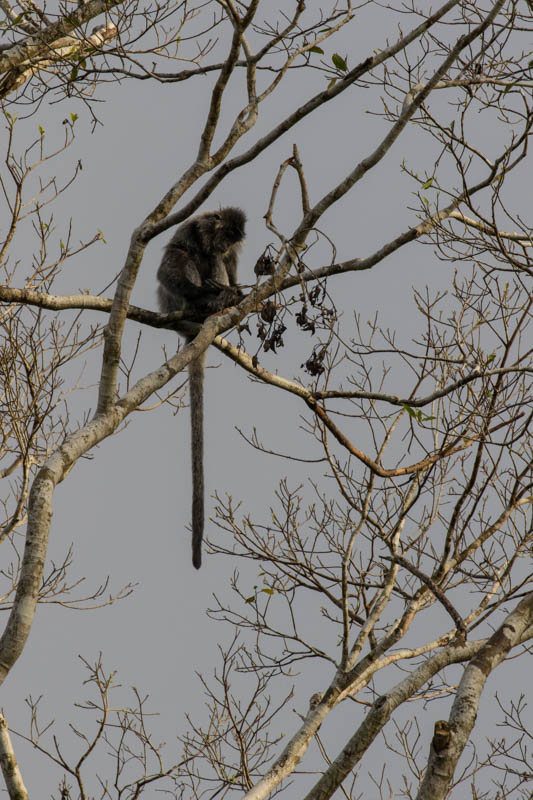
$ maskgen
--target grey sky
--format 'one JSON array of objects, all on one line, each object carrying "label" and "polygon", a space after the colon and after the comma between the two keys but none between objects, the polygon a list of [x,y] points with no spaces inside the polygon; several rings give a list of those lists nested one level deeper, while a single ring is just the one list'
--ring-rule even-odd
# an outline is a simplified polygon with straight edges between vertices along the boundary
[{"label": "grey sky", "polygon": [[[110,576],[110,592],[130,582],[138,584],[132,595],[111,607],[87,613],[40,605],[29,644],[5,684],[2,704],[11,728],[27,731],[26,695],[42,696],[43,719],[56,718],[56,733],[73,753],[77,743],[66,722],[84,725],[90,717],[70,708],[85,697],[84,672],[78,654],[92,662],[101,650],[105,669],[116,670],[118,683],[149,694],[155,735],[174,749],[174,736],[185,728],[184,712],[201,713],[204,695],[195,671],[210,677],[217,664],[217,642],[229,643],[233,631],[207,618],[205,608],[213,605],[212,593],[229,598],[229,578],[237,568],[252,588],[260,581],[257,564],[206,554],[201,572],[191,567],[189,533],[183,528],[190,520],[189,421],[187,408],[173,416],[166,407],[130,416],[126,429],[103,442],[87,459],[82,459],[56,492],[49,559],[59,560],[73,542],[73,576],[85,576],[90,590]],[[35,117],[19,122],[28,139],[40,123],[51,138],[60,134],[62,120],[70,110],[79,114],[76,142],[59,169],[82,158],[83,172],[53,209],[57,228],[72,214],[75,238],[85,239],[101,228],[106,239],[70,262],[55,292],[100,291],[121,268],[131,232],[193,158],[213,77],[203,79],[166,86],[133,81],[101,88],[98,114],[103,123],[91,134],[89,115],[75,100],[43,105]],[[250,436],[255,426],[266,447],[308,458],[319,457],[319,450],[300,428],[305,407],[295,399],[255,382],[223,356],[212,349],[207,376],[206,437],[207,485],[242,501],[242,510],[266,518],[280,479],[286,475],[291,486],[322,478],[325,465],[305,466],[258,453],[240,437],[237,427]],[[314,201],[369,151],[390,125],[375,114],[381,111],[379,87],[350,89],[283,137],[260,158],[222,183],[204,208],[236,203],[245,207],[250,221],[239,273],[244,283],[253,283],[253,264],[272,237],[262,222],[278,164],[290,155],[293,142],[298,144]],[[320,221],[319,227],[336,244],[337,260],[363,256],[416,222],[414,185],[399,168],[404,158],[417,173],[431,172],[437,148],[412,125],[380,164]],[[378,312],[383,326],[398,329],[398,341],[406,345],[422,325],[412,301],[412,286],[449,287],[453,267],[436,259],[431,247],[414,243],[368,272],[338,276],[327,285],[344,314],[344,336],[350,336],[352,308],[369,320]],[[394,25],[384,10],[375,10],[349,29],[335,45],[353,64],[384,44]],[[302,71],[290,75],[263,112],[276,119],[326,84],[320,72]],[[311,352],[312,340],[293,326],[276,358],[261,356],[263,365],[291,379],[307,380],[301,365]],[[283,729],[290,734],[299,723],[293,709],[304,714],[310,694],[325,689],[332,676],[326,665],[303,663],[294,698],[283,712]],[[14,739],[30,796],[46,798],[55,790],[60,774],[42,757]],[[144,328],[134,372],[135,378],[156,367],[177,345],[173,333]],[[149,244],[132,302],[155,310],[155,273],[168,232]],[[346,703],[324,727],[325,740],[340,746],[364,712],[364,707]],[[82,383],[89,387],[70,399],[74,417],[95,406],[100,350],[90,353]],[[287,234],[298,219],[298,187],[294,174],[287,176],[275,216]],[[485,691],[506,694],[527,682],[527,665],[508,664],[503,686],[495,673]],[[528,176],[515,176],[517,204],[529,210]],[[314,267],[329,262],[332,251],[321,241],[308,259]],[[129,321],[124,353],[126,361],[135,348],[140,326]],[[317,602],[309,599],[309,630],[325,625]],[[436,713],[419,717],[426,749]],[[494,708],[481,712],[482,729],[494,725],[501,715]],[[411,384],[399,370],[390,389],[399,393]],[[480,117],[476,136],[487,146],[488,127]],[[380,741],[372,749],[375,763],[386,757]],[[364,764],[360,787],[373,792]],[[208,540],[223,535],[211,523],[206,530]],[[445,628],[449,623],[440,607],[434,616]],[[253,142],[268,125],[261,121],[250,138]],[[287,693],[292,681],[287,677],[276,690]],[[253,324],[249,352],[259,345]],[[88,311],[83,318],[101,321],[101,316]],[[467,261],[456,266],[466,273],[472,267]],[[431,101],[444,107],[444,96]],[[30,257],[31,241],[21,258]]]}]

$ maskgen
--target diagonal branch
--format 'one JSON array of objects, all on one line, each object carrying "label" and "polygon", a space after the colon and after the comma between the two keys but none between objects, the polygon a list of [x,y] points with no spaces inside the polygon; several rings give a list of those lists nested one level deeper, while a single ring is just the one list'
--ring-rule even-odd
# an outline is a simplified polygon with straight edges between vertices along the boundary
[{"label": "diagonal branch", "polygon": [[0,55],[0,74],[35,59],[49,57],[50,49],[54,42],[62,37],[67,36],[74,30],[100,14],[108,12],[112,8],[121,4],[125,0],[91,0],[80,6],[43,30],[28,37]]},{"label": "diagonal branch", "polygon": [[439,586],[428,576],[402,556],[396,555],[392,557],[383,556],[384,560],[389,560],[397,563],[402,566],[412,574],[419,578],[430,590],[435,597],[443,606],[451,617],[458,631],[461,635],[464,641],[467,635],[467,629],[465,623],[460,615],[447,598],[445,594]]},{"label": "diagonal branch", "polygon": [[491,672],[506,658],[510,651],[526,637],[530,638],[533,632],[533,593],[529,593],[506,618],[502,624],[484,645],[466,667],[457,691],[448,722],[448,728],[451,734],[445,748],[436,750],[432,743],[427,768],[417,796],[417,800],[443,800],[447,796],[457,763],[464,749],[475,723],[478,708],[484,686]]},{"label": "diagonal branch", "polygon": [[92,34],[86,37],[64,36],[51,43],[47,49],[45,57],[28,59],[18,66],[8,70],[0,80],[0,98],[4,98],[22,85],[38,72],[45,71],[63,59],[80,59],[92,55],[105,44],[117,36],[118,29],[113,22],[95,29]]}]

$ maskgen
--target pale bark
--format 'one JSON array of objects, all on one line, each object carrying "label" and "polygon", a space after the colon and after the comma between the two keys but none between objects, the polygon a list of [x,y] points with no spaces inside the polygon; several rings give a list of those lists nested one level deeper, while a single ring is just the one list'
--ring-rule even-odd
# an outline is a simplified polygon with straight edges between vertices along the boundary
[{"label": "pale bark", "polygon": [[28,794],[21,775],[15,755],[8,729],[7,721],[4,716],[0,712],[0,765],[10,800],[28,800]]},{"label": "pale bark", "polygon": [[48,46],[45,57],[32,56],[32,58],[22,62],[19,67],[9,70],[0,83],[0,97],[5,97],[17,89],[39,72],[47,72],[60,61],[67,59],[71,60],[75,59],[80,60],[89,55],[93,55],[97,48],[101,48],[105,44],[117,36],[117,28],[113,22],[108,24],[96,29],[87,38],[80,38],[73,36],[62,36]]},{"label": "pale bark", "polygon": [[492,671],[504,660],[512,648],[521,642],[525,635],[533,636],[533,592],[522,600],[481,648],[467,666],[457,690],[448,721],[450,736],[448,746],[438,752],[431,746],[427,769],[416,800],[442,800],[446,797],[459,759],[469,738],[475,723],[481,695],[487,679]]},{"label": "pale bark", "polygon": [[445,667],[451,664],[461,662],[473,656],[483,647],[485,640],[478,642],[469,642],[458,646],[450,644],[429,658],[393,688],[375,701],[364,720],[337,757],[326,770],[320,779],[305,797],[305,800],[324,800],[330,798],[361,759],[390,718],[394,710],[420,690],[429,680]]},{"label": "pale bark", "polygon": [[54,42],[64,36],[68,36],[72,31],[100,14],[105,13],[110,9],[121,4],[125,0],[90,0],[46,28],[28,37],[0,55],[0,73],[25,64],[25,62],[44,57],[49,57],[52,46]]}]

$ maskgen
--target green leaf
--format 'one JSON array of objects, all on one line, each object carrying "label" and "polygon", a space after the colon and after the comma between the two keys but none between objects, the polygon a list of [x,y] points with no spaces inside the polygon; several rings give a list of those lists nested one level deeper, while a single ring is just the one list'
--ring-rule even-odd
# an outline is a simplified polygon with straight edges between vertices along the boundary
[{"label": "green leaf", "polygon": [[493,354],[489,355],[486,361],[487,364],[491,363],[496,358],[496,354],[495,353],[491,353]]},{"label": "green leaf", "polygon": [[321,54],[324,54],[324,51],[320,48],[321,47],[315,46],[311,48],[310,47],[309,52]]},{"label": "green leaf", "polygon": [[107,243],[104,237],[103,233],[99,228],[98,233],[99,237],[101,241],[105,244],[107,244]]},{"label": "green leaf", "polygon": [[426,190],[431,186],[433,181],[433,177],[432,177],[425,182],[422,187],[422,190]]},{"label": "green leaf", "polygon": [[273,589],[267,588],[263,588],[261,591],[272,596],[275,593]]},{"label": "green leaf", "polygon": [[71,72],[70,80],[75,81],[78,75],[78,67],[76,66],[74,66]]},{"label": "green leaf", "polygon": [[348,68],[345,59],[341,57],[338,53],[334,53],[332,57],[332,61],[336,68],[343,72],[346,72]]},{"label": "green leaf", "polygon": [[245,600],[245,603],[250,604],[254,602],[255,600],[255,595],[253,596],[251,596]]},{"label": "green leaf", "polygon": [[334,78],[329,81],[328,86],[327,88],[329,89],[333,87],[336,83],[337,79],[335,78]]},{"label": "green leaf", "polygon": [[412,418],[416,418],[416,413],[413,408],[412,409],[409,405],[402,403],[401,404],[401,405],[408,413]]},{"label": "green leaf", "polygon": [[71,122],[74,124],[78,119],[78,114],[72,113],[70,115]]},{"label": "green leaf", "polygon": [[38,129],[40,134],[42,137],[45,133],[45,129],[40,125],[39,124]]},{"label": "green leaf", "polygon": [[407,411],[409,415],[419,423],[430,421],[436,418],[435,416],[423,416],[422,410],[420,408],[414,409],[407,404],[401,403],[402,407]]}]

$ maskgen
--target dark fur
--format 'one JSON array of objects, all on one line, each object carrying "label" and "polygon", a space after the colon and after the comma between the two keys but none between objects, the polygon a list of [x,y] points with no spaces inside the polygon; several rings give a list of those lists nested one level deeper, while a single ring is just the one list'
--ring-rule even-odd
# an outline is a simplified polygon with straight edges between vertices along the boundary
[{"label": "dark fur", "polygon": [[[179,227],[167,245],[157,273],[159,307],[162,312],[187,311],[205,317],[237,302],[240,296],[237,286],[238,254],[243,241],[246,218],[244,212],[237,208],[229,207],[211,212],[206,212],[190,219]],[[204,525],[203,417],[203,382],[205,359],[204,354],[189,364],[189,383],[191,418],[191,441],[193,494],[192,499],[192,535],[193,565],[198,569],[201,565],[201,549]],[[193,337],[184,334],[188,343]],[[233,292],[226,287],[236,287]]]}]

